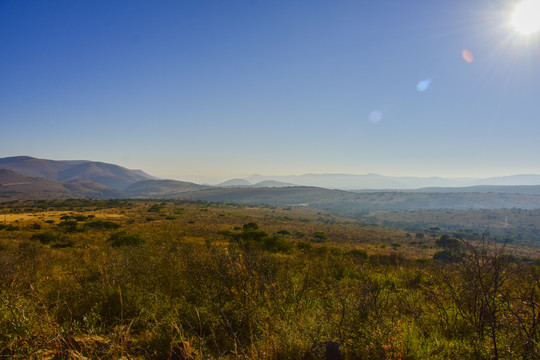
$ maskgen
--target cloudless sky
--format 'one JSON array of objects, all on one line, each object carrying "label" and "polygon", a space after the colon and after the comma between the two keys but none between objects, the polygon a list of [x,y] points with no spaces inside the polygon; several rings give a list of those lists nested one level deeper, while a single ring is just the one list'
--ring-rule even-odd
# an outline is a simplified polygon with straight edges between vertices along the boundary
[{"label": "cloudless sky", "polygon": [[280,175],[311,173],[376,173],[400,176],[484,177],[540,172],[540,34],[520,35],[509,23],[516,1],[490,0],[387,0],[373,1],[331,0],[64,1],[0,0],[0,157],[23,155],[59,160],[80,159],[109,162],[162,177],[198,181],[222,180],[254,173]]}]

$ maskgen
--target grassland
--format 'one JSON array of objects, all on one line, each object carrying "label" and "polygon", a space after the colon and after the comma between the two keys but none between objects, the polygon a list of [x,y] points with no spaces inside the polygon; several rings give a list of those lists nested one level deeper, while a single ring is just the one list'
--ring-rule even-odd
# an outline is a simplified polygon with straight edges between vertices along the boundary
[{"label": "grassland", "polygon": [[321,342],[336,341],[345,359],[535,359],[539,358],[538,327],[540,320],[540,275],[537,248],[531,243],[505,245],[474,236],[457,239],[447,236],[365,225],[315,209],[273,206],[254,206],[181,201],[70,200],[3,203],[0,207],[0,358],[199,359],[290,359],[317,358],[314,350]]}]

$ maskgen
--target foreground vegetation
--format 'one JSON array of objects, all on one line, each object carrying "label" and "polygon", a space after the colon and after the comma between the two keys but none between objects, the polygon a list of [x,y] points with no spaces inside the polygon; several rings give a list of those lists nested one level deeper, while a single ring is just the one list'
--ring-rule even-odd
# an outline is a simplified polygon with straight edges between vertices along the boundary
[{"label": "foreground vegetation", "polygon": [[522,256],[526,251],[490,243],[488,238],[456,239],[449,234],[433,236],[359,226],[355,222],[310,209],[241,206],[192,202],[69,201],[61,202],[29,202],[4,204],[0,210],[0,357],[45,359],[62,358],[219,359],[317,359],[317,345],[330,340],[338,343],[344,359],[539,359],[538,329],[540,318],[540,268],[536,260]]}]

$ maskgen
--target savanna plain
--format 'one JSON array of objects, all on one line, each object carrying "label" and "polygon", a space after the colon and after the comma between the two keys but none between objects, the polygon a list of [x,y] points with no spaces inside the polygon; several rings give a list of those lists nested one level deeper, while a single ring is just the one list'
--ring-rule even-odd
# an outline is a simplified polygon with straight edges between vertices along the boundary
[{"label": "savanna plain", "polygon": [[[387,212],[377,212],[356,220],[309,207],[257,206],[193,201],[128,200],[61,200],[53,201],[19,201],[0,203],[0,358],[73,359],[324,359],[324,347],[330,342],[338,344],[342,359],[540,359],[538,336],[540,317],[540,265],[535,225],[539,212],[535,210]],[[479,231],[475,226],[491,220],[507,232],[499,234]],[[514,235],[509,229],[508,221],[521,224],[522,232]],[[441,218],[455,225],[452,229]]]}]

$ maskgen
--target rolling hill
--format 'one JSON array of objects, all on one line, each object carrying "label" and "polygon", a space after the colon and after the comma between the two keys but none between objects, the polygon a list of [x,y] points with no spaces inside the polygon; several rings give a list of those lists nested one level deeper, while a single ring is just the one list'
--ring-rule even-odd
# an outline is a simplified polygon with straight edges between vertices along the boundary
[{"label": "rolling hill", "polygon": [[[483,185],[464,187],[441,187],[399,190],[365,190],[356,192],[313,186],[295,186],[292,181],[319,182],[326,179],[327,184],[339,182],[343,185],[358,184],[359,179],[368,180],[381,186],[395,183],[396,179],[375,175],[356,176],[352,175],[307,175],[300,177],[278,177],[279,181],[256,176],[245,179],[234,179],[214,187],[176,180],[158,180],[139,170],[131,170],[112,164],[82,160],[74,161],[56,161],[22,156],[0,159],[0,197],[1,201],[21,199],[86,198],[142,198],[181,199],[289,206],[306,206],[327,210],[337,214],[354,217],[367,211],[383,210],[430,209],[496,209],[509,208],[540,209],[540,185],[509,186],[505,185]],[[523,181],[534,184],[538,177],[531,175],[499,178],[490,183]],[[442,183],[447,180],[437,178],[435,182]],[[286,179],[294,180],[289,182],[280,181]]]},{"label": "rolling hill", "polygon": [[322,188],[297,186],[297,187],[263,188],[217,188],[177,194],[172,198],[183,199],[189,199],[222,202],[234,202],[248,204],[255,204],[307,206],[327,210],[340,215],[354,217],[358,214],[376,210],[440,209],[498,209],[507,208],[540,209],[540,195],[533,194],[474,192],[455,192],[451,193],[433,192],[409,192],[387,191],[355,193],[341,190],[334,190]]},{"label": "rolling hill", "polygon": [[209,188],[208,186],[200,185],[192,183],[172,180],[143,180],[128,186],[123,192],[124,196],[135,198],[168,198],[173,197],[179,194],[194,192],[203,189]]},{"label": "rolling hill", "polygon": [[89,180],[117,190],[121,190],[134,183],[144,180],[153,179],[153,177],[139,170],[133,171],[120,166],[101,162],[96,162],[84,160],[66,161],[61,161],[41,159],[25,156],[0,158],[0,169],[8,169],[27,176],[44,178],[50,180],[68,181],[81,180]]},{"label": "rolling hill", "polygon": [[27,176],[7,169],[0,169],[0,199],[4,201],[17,200],[21,200],[81,198],[113,198],[122,197],[119,192],[104,185],[87,180],[80,180],[66,181],[50,180],[38,177]]}]

